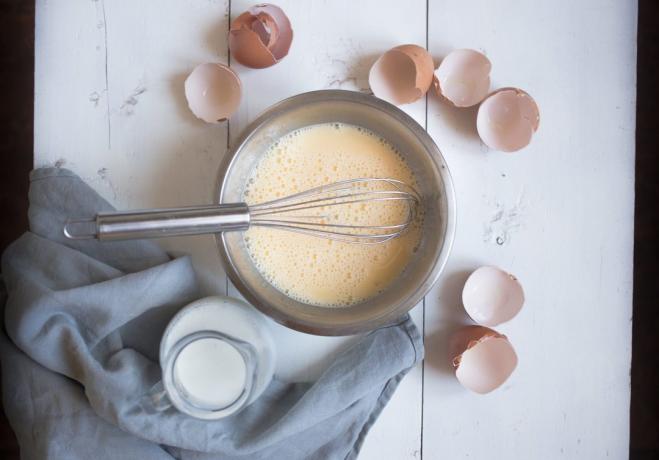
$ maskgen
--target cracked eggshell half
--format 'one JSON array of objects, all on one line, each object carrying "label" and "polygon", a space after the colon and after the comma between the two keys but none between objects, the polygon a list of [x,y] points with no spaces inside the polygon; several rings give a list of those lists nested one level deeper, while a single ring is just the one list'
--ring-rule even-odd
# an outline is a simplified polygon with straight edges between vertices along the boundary
[{"label": "cracked eggshell half", "polygon": [[464,286],[462,293],[462,299],[464,307],[469,316],[478,324],[486,326],[493,327],[510,320],[518,314],[524,303],[524,291],[516,277],[497,267],[491,266],[483,266],[471,273]]},{"label": "cracked eggshell half", "polygon": [[444,58],[434,73],[433,83],[436,92],[457,107],[469,107],[478,104],[487,96],[490,86],[490,79],[491,63],[485,55],[477,51],[469,49],[459,49],[451,52]]},{"label": "cracked eggshell half", "polygon": [[530,142],[533,135],[538,130],[540,117],[538,106],[531,96],[526,92],[516,88],[503,88],[493,93],[484,100],[479,108],[477,118],[477,130],[482,140],[488,147],[505,152],[514,152],[526,147]]},{"label": "cracked eggshell half", "polygon": [[251,68],[265,68],[274,65],[288,54],[293,38],[293,32],[290,21],[284,12],[278,6],[270,4],[259,4],[250,8],[231,22],[229,34],[229,46],[232,56],[240,63]]},{"label": "cracked eggshell half", "polygon": [[429,89],[432,83],[434,66],[432,58],[425,48],[411,44],[394,47],[378,58],[371,68],[369,74],[369,85],[374,95],[379,98],[396,105],[412,103],[421,98]]},{"label": "cracked eggshell half", "polygon": [[237,109],[241,100],[242,86],[239,78],[235,72],[225,65],[214,63],[205,63],[197,66],[185,80],[185,95],[190,109],[195,116],[209,123],[216,123],[228,119]]},{"label": "cracked eggshell half", "polygon": [[456,332],[451,338],[449,347],[457,380],[466,388],[480,394],[486,394],[501,386],[509,377],[517,366],[518,359],[513,347],[505,336],[491,329],[481,326],[466,326]]}]

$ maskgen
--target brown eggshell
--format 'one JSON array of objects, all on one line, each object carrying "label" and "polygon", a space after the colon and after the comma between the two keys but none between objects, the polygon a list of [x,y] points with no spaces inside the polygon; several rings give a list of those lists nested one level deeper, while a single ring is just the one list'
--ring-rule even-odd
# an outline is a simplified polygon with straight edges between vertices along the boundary
[{"label": "brown eggshell", "polygon": [[266,24],[270,24],[271,29],[276,29],[276,33],[271,33],[271,39],[268,46],[272,54],[278,61],[282,59],[288,54],[293,38],[293,32],[291,24],[288,18],[283,11],[279,7],[272,5],[262,5],[258,17],[262,19]]},{"label": "brown eggshell", "polygon": [[412,44],[408,44],[395,47],[383,54],[373,65],[369,73],[369,84],[375,96],[397,105],[411,103],[421,98],[429,89],[433,79],[434,65],[431,56],[425,48]]},{"label": "brown eggshell", "polygon": [[229,46],[233,57],[243,65],[253,68],[264,68],[274,65],[287,55],[292,42],[293,32],[289,19],[279,7],[269,4],[261,4],[253,7],[232,21],[229,36]]},{"label": "brown eggshell", "polygon": [[538,129],[540,118],[539,109],[533,98],[526,92],[517,88],[502,88],[489,95],[480,105],[477,116],[477,130],[483,142],[491,148],[505,152],[515,152],[527,146]]},{"label": "brown eggshell", "polygon": [[472,347],[481,341],[490,337],[506,337],[494,330],[483,326],[472,325],[461,328],[452,335],[449,342],[449,356],[454,367],[458,367],[459,363],[460,357],[464,351]]},{"label": "brown eggshell", "polygon": [[451,340],[452,356],[452,361],[455,371],[456,378],[462,386],[476,393],[486,394],[500,387],[510,376],[516,368],[518,361],[516,353],[512,345],[505,336],[491,329],[480,326],[469,326],[457,331]]},{"label": "brown eggshell", "polygon": [[438,96],[442,96],[441,93],[439,80],[436,75],[433,74],[432,83],[432,85],[433,89]]},{"label": "brown eggshell", "polygon": [[237,109],[240,103],[242,91],[242,84],[237,74],[227,66],[217,63],[205,63],[197,66],[185,80],[184,89],[189,108],[195,116],[209,123],[216,123],[228,119]]},{"label": "brown eggshell", "polygon": [[485,326],[494,327],[515,317],[524,304],[524,292],[521,284],[516,277],[497,267],[491,266],[483,266],[472,272],[465,283],[462,294],[463,303],[465,310],[476,323]]},{"label": "brown eggshell", "polygon": [[435,71],[433,80],[435,91],[456,107],[469,107],[477,104],[485,98],[489,91],[491,64],[488,58],[483,53],[469,49],[457,49],[447,55]]}]

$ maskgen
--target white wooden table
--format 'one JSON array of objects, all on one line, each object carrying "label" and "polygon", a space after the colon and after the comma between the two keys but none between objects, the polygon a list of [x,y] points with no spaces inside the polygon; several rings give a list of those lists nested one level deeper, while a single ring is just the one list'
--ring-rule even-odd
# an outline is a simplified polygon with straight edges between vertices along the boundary
[{"label": "white wooden table", "polygon": [[[400,43],[425,44],[438,62],[451,48],[468,47],[483,50],[493,62],[493,86],[518,86],[533,95],[541,108],[541,126],[530,147],[515,155],[488,151],[475,136],[475,110],[452,110],[433,96],[403,108],[430,132],[447,159],[455,181],[459,208],[457,237],[451,261],[441,281],[411,315],[425,334],[426,360],[406,377],[364,444],[362,459],[547,458],[626,458],[628,450],[628,414],[630,387],[636,39],[636,1],[622,0],[499,1],[395,0],[278,1],[291,19],[296,34],[290,55],[273,68],[255,71],[230,62],[244,83],[244,100],[229,124],[205,125],[186,110],[182,82],[194,65],[208,61],[227,62],[227,23],[252,4],[243,0],[36,0],[35,166],[61,165],[77,172],[120,209],[210,203],[217,166],[230,143],[259,112],[286,96],[326,87],[367,91],[367,71],[377,55]],[[496,264],[518,275],[526,289],[527,303],[519,317],[499,328],[515,344],[521,363],[504,387],[484,397],[470,393],[458,386],[446,361],[447,336],[466,320],[458,295],[468,272],[481,264]],[[281,355],[279,373],[285,378],[312,378],[349,339],[323,338],[303,335],[273,324]],[[233,294],[217,257],[212,237],[172,239],[163,243],[174,252],[191,254],[207,291]]]}]

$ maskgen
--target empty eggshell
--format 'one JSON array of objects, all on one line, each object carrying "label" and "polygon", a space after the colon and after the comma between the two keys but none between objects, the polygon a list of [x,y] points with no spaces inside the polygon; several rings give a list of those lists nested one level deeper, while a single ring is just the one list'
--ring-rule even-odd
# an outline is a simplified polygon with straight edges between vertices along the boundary
[{"label": "empty eggshell", "polygon": [[232,21],[229,34],[229,47],[233,57],[243,65],[253,68],[264,68],[274,65],[288,54],[293,38],[293,31],[289,20],[285,13],[277,6],[270,4],[260,4],[252,7]]},{"label": "empty eggshell", "polygon": [[521,285],[516,277],[496,267],[490,266],[483,266],[474,271],[467,280],[463,288],[462,299],[465,310],[476,323],[491,327],[496,326],[513,318],[521,309],[524,303],[524,293]]},{"label": "empty eggshell", "polygon": [[395,47],[380,56],[370,69],[369,76],[369,84],[372,91],[375,96],[396,105],[411,103],[421,98],[428,90],[432,82],[434,66],[432,58],[425,48],[415,45],[409,44]]},{"label": "empty eggshell", "polygon": [[521,149],[529,144],[533,135],[538,130],[540,117],[538,106],[530,95],[520,89],[512,88],[504,88],[495,92],[486,98],[479,108],[477,118],[477,130],[483,142],[491,148],[506,152],[513,152]]},{"label": "empty eggshell", "polygon": [[195,116],[207,122],[212,123],[223,121],[232,115],[239,106],[242,91],[240,79],[234,71],[225,65],[214,63],[207,63],[196,66],[185,81],[185,94],[189,107]]},{"label": "empty eggshell", "polygon": [[435,71],[433,80],[436,91],[457,107],[469,107],[477,104],[482,101],[489,92],[491,64],[488,58],[483,54],[477,51],[469,49],[459,49],[453,51],[444,58],[439,66]]},{"label": "empty eggshell", "polygon": [[512,346],[505,336],[491,329],[480,326],[466,326],[456,332],[451,339],[450,348],[452,359],[458,381],[466,388],[477,393],[483,394],[491,392],[503,384],[513,372],[517,364],[517,356]]}]

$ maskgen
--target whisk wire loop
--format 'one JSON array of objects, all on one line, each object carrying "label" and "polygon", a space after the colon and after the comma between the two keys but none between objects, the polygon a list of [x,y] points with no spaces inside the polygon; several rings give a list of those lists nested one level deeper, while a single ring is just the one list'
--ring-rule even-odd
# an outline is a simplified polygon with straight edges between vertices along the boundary
[{"label": "whisk wire loop", "polygon": [[[387,178],[356,178],[321,186],[249,207],[250,225],[280,229],[338,241],[362,244],[379,244],[400,236],[414,222],[417,207],[421,199],[415,189],[401,181]],[[393,224],[379,225],[338,223],[330,222],[326,214],[296,215],[298,211],[325,210],[338,206],[364,205],[389,202],[401,202],[407,206],[407,211],[401,221]]]}]

